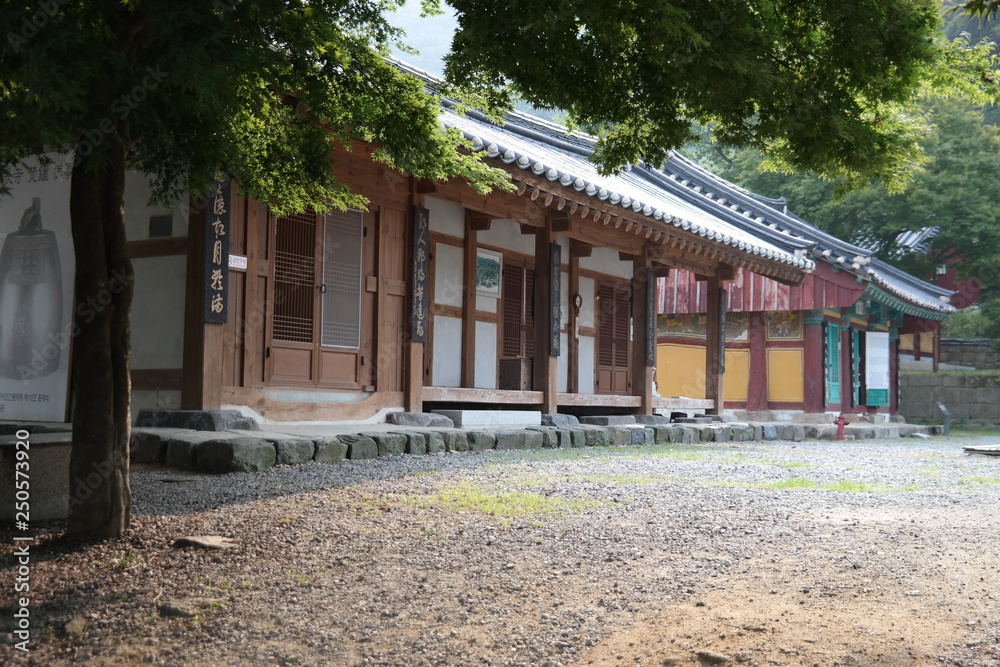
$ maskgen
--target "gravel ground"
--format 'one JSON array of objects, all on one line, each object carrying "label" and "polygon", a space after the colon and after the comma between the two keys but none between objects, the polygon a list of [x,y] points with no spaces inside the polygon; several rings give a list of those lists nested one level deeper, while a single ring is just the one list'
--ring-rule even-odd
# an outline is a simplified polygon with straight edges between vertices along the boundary
[{"label": "gravel ground", "polygon": [[[52,665],[548,665],[1000,665],[1000,609],[996,555],[1000,550],[1000,457],[966,456],[961,445],[999,442],[1000,438],[964,437],[868,442],[777,442],[456,454],[282,467],[263,474],[213,476],[150,468],[133,469],[134,525],[124,539],[95,544],[67,542],[52,525],[31,548],[31,641],[27,654],[11,646],[12,594],[0,618],[0,663]],[[12,592],[16,570],[10,533],[0,536],[0,587]],[[236,542],[226,551],[174,546],[175,539],[190,535],[221,535]]]}]

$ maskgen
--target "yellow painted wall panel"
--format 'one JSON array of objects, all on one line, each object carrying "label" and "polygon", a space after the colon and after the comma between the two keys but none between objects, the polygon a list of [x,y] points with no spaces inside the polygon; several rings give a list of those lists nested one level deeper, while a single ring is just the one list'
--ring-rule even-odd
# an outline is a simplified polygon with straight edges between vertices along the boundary
[{"label": "yellow painted wall panel", "polygon": [[802,402],[804,398],[803,349],[787,348],[783,349],[767,349],[767,393],[769,401],[784,402]]},{"label": "yellow painted wall panel", "polygon": [[705,383],[706,351],[704,346],[661,345],[657,346],[657,360],[656,373],[659,396],[674,397],[705,398]]},{"label": "yellow painted wall panel", "polygon": [[920,338],[920,348],[922,353],[928,353],[934,350],[934,332],[924,332],[919,334]]},{"label": "yellow painted wall panel", "polygon": [[723,394],[726,401],[747,401],[748,392],[750,351],[746,350],[727,350],[725,354],[725,368]]}]

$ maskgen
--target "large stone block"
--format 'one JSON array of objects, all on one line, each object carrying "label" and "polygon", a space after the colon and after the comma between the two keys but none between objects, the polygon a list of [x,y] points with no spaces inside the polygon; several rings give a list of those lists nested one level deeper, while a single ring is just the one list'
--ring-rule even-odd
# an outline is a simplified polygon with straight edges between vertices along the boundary
[{"label": "large stone block", "polygon": [[315,448],[314,461],[321,463],[331,463],[343,460],[347,457],[348,449],[347,445],[334,436],[322,436],[314,439]]},{"label": "large stone block", "polygon": [[469,431],[467,434],[468,446],[470,451],[483,451],[495,448],[497,441],[497,437],[492,433],[484,431]]},{"label": "large stone block", "polygon": [[755,440],[755,432],[753,427],[748,424],[742,423],[735,423],[730,425],[731,427],[732,439],[733,442],[749,442]]},{"label": "large stone block", "polygon": [[426,452],[429,454],[436,454],[447,451],[444,437],[440,432],[429,432],[424,434],[426,441]]},{"label": "large stone block", "polygon": [[190,432],[182,429],[154,428],[133,428],[131,432],[130,447],[130,461],[136,463],[165,464],[167,444],[171,437],[180,433]]},{"label": "large stone block", "polygon": [[263,432],[258,437],[271,443],[276,450],[276,465],[299,465],[313,460],[315,453],[315,443],[309,438],[287,434]]},{"label": "large stone block", "polygon": [[773,424],[764,423],[766,424],[761,424],[761,440],[766,441],[773,441],[779,439],[779,435],[778,428]]},{"label": "large stone block", "polygon": [[418,412],[392,412],[387,415],[386,420],[389,423],[401,426],[422,427],[449,428],[454,427],[454,422],[449,418],[441,414]]},{"label": "large stone block", "polygon": [[352,460],[370,459],[379,457],[378,446],[372,438],[356,434],[343,434],[338,436],[339,441],[348,446],[348,458]]},{"label": "large stone block", "polygon": [[230,438],[205,440],[197,445],[194,458],[195,466],[200,470],[212,473],[259,472],[274,467],[276,460],[276,449],[273,443],[263,439],[245,436]]},{"label": "large stone block", "polygon": [[578,425],[580,423],[576,416],[567,414],[557,413],[546,413],[541,415],[541,425],[545,426],[564,427],[569,427]]},{"label": "large stone block", "polygon": [[541,441],[540,448],[556,448],[559,446],[557,433],[555,427],[551,427],[541,426],[527,429],[528,432],[537,432],[541,437]]},{"label": "large stone block", "polygon": [[499,450],[508,450],[525,449],[525,431],[498,431],[495,435],[495,448]]},{"label": "large stone block", "polygon": [[178,428],[202,431],[224,431],[236,429],[249,430],[260,430],[260,425],[254,420],[245,416],[237,410],[176,410],[140,409],[136,419],[136,426],[143,428],[155,427],[164,428]]},{"label": "large stone block", "polygon": [[606,429],[599,427],[588,427],[583,429],[584,439],[584,443],[586,447],[606,446],[611,444],[610,434]]},{"label": "large stone block", "polygon": [[468,433],[463,431],[444,431],[442,434],[447,452],[462,452],[469,451]]},{"label": "large stone block", "polygon": [[654,439],[657,444],[664,444],[672,441],[673,433],[673,426],[654,426]]},{"label": "large stone block", "polygon": [[524,432],[525,442],[525,449],[541,449],[544,445],[544,437],[542,432],[531,430],[527,430]]},{"label": "large stone block", "polygon": [[406,438],[406,442],[405,453],[413,455],[423,455],[427,453],[426,441],[427,442],[426,434],[418,432],[406,431],[399,433]]},{"label": "large stone block", "polygon": [[650,445],[654,444],[655,431],[651,428],[630,428],[632,438],[630,444],[635,445]]},{"label": "large stone block", "polygon": [[669,417],[655,414],[651,415],[635,415],[634,418],[635,422],[639,424],[652,425],[666,425],[670,423]]},{"label": "large stone block", "polygon": [[607,434],[608,444],[614,446],[624,446],[632,444],[632,428],[613,426],[609,426],[604,428],[605,433]]},{"label": "large stone block", "polygon": [[614,426],[632,424],[636,424],[636,418],[631,415],[606,415],[604,416],[583,416],[579,418],[579,422],[584,425],[605,426]]},{"label": "large stone block", "polygon": [[383,432],[368,432],[360,435],[371,438],[376,444],[379,457],[388,456],[397,456],[405,453],[407,444],[407,437],[403,434]]},{"label": "large stone block", "polygon": [[456,426],[468,428],[509,427],[524,427],[541,425],[541,411],[511,410],[435,410],[434,412],[450,418]]}]

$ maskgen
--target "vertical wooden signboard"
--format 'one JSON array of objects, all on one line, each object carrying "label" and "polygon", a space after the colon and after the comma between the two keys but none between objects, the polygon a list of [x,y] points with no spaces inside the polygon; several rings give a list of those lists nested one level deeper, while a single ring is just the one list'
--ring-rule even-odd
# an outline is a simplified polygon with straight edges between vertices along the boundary
[{"label": "vertical wooden signboard", "polygon": [[549,303],[551,317],[549,331],[549,356],[560,356],[561,307],[560,288],[561,278],[561,246],[557,243],[549,243],[549,269],[550,273],[549,290]]},{"label": "vertical wooden signboard", "polygon": [[214,192],[210,193],[206,210],[204,310],[204,322],[209,323],[226,323],[228,311],[228,285],[231,191],[231,182],[227,180],[218,182]]},{"label": "vertical wooden signboard", "polygon": [[412,307],[411,338],[412,342],[426,342],[427,336],[427,321],[428,317],[427,302],[429,246],[429,210],[415,205],[414,213],[413,252]]}]

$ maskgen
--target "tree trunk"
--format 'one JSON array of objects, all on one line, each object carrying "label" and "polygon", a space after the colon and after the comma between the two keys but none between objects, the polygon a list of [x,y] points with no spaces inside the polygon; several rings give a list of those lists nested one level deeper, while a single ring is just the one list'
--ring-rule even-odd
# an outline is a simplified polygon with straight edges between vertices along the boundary
[{"label": "tree trunk", "polygon": [[70,500],[67,536],[85,539],[101,539],[121,536],[129,526],[131,505],[129,481],[130,404],[130,309],[134,284],[133,270],[127,254],[124,220],[125,140],[117,131],[106,135],[99,151],[87,140],[78,145],[71,185],[70,215],[76,257],[73,360],[72,365],[73,411],[72,415],[73,443],[70,464]]}]

